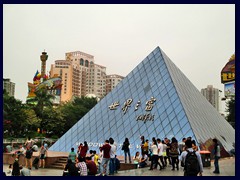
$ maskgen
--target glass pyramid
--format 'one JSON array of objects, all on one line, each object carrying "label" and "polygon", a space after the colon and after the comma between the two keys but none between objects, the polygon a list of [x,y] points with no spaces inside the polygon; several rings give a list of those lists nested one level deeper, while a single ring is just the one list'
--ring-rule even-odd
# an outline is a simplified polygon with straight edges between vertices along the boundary
[{"label": "glass pyramid", "polygon": [[132,156],[136,151],[140,151],[140,136],[143,135],[150,141],[154,137],[162,139],[166,137],[170,138],[174,136],[177,140],[181,141],[183,137],[191,137],[196,140],[198,144],[203,143],[212,138],[216,138],[220,141],[224,148],[228,151],[232,148],[232,143],[235,142],[235,131],[230,125],[217,111],[188,79],[165,54],[159,47],[152,52],[138,65],[106,96],[68,131],[55,143],[50,148],[50,150],[57,151],[69,152],[72,146],[76,149],[80,143],[87,141],[90,149],[95,150],[99,153],[99,147],[106,139],[113,138],[118,145],[117,155],[124,155],[121,149],[121,145],[127,137],[131,143],[130,150]]}]

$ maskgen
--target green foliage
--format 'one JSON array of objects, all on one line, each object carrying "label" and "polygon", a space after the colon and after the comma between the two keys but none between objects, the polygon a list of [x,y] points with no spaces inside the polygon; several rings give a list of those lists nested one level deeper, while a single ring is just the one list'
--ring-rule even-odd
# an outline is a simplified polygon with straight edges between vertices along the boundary
[{"label": "green foliage", "polygon": [[97,104],[97,100],[94,98],[80,97],[82,98],[77,97],[71,102],[69,102],[60,107],[62,114],[63,112],[63,117],[65,120],[64,132],[66,132],[68,130],[75,124],[90,110]]},{"label": "green foliage", "polygon": [[[35,92],[36,97],[32,99],[27,101],[27,104],[22,104],[22,102],[14,98],[9,96],[5,91],[3,95],[4,99],[4,107],[3,111],[4,121],[3,123],[4,127],[4,137],[46,137],[51,137],[56,139],[61,136],[77,122],[91,109],[97,104],[97,100],[95,98],[91,98],[81,97],[83,98],[76,97],[73,101],[65,103],[56,107],[53,107],[52,102],[53,96],[48,94],[46,89],[44,88]],[[37,132],[38,127],[39,128],[45,131]],[[31,104],[31,102],[35,102],[35,104]]]},{"label": "green foliage", "polygon": [[41,119],[40,118],[36,116],[35,111],[33,109],[27,108],[29,109],[24,109],[24,111],[26,115],[26,124],[28,131],[37,131],[37,130],[40,126]]},{"label": "green foliage", "polygon": [[26,120],[26,116],[25,112],[23,108],[22,102],[20,100],[16,100],[14,97],[10,96],[4,90],[3,97],[3,103],[4,101],[3,108],[3,119],[4,137],[12,136],[10,137],[21,137],[23,133],[27,123]]},{"label": "green foliage", "polygon": [[228,113],[226,117],[226,119],[233,127],[235,130],[235,98],[231,98],[230,100],[226,102],[226,108],[227,106],[226,112]]},{"label": "green foliage", "polygon": [[44,107],[51,107],[53,106],[52,101],[53,98],[54,100],[54,96],[48,93],[47,87],[45,86],[43,86],[43,87],[39,89],[36,91],[35,92],[36,96],[33,98],[29,100],[27,100],[27,103],[37,102],[37,104],[32,106],[34,107],[33,108],[35,112],[38,117],[42,118],[43,112]]},{"label": "green foliage", "polygon": [[48,136],[50,136],[54,135],[59,136],[63,134],[64,132],[64,130],[65,120],[64,120],[62,112],[57,108],[48,108],[44,109],[44,114],[42,122],[43,127],[42,128],[47,131]]}]

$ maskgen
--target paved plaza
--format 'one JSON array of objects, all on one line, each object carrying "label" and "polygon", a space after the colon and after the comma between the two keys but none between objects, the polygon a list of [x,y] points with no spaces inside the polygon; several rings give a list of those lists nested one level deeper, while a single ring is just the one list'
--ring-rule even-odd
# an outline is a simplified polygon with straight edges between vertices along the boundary
[{"label": "paved plaza", "polygon": [[[172,171],[170,166],[164,170],[160,171],[158,170],[154,170],[150,171],[148,167],[140,169],[136,169],[130,170],[120,171],[116,174],[113,176],[183,176],[183,171],[181,167],[178,172],[177,170],[173,171]],[[230,158],[226,158],[220,159],[219,163],[220,167],[220,174],[216,174],[212,173],[214,169],[213,160],[211,163],[211,167],[204,167],[203,177],[204,176],[235,176],[235,159],[236,158],[232,157]],[[63,172],[63,170],[59,169],[41,168],[37,170],[33,169],[30,174],[33,176],[62,176]],[[8,169],[8,165],[4,164],[3,167],[3,171],[7,171]],[[8,177],[11,174],[7,174]]]}]

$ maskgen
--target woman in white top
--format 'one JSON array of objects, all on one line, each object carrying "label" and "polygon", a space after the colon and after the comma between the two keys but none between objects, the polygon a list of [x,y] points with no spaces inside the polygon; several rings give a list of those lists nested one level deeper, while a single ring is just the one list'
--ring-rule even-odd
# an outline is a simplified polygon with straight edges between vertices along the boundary
[{"label": "woman in white top", "polygon": [[[158,161],[158,163],[160,167],[160,170],[164,168],[165,166],[165,164],[163,158],[163,151],[164,147],[163,144],[159,138],[157,139],[158,147],[158,160],[160,159],[161,165]],[[166,149],[165,147],[165,151],[166,153]]]},{"label": "woman in white top", "polygon": [[152,154],[151,161],[151,165],[149,170],[153,170],[153,164],[155,164],[155,168],[157,168],[158,156],[158,152],[157,141],[154,139],[151,146]]}]

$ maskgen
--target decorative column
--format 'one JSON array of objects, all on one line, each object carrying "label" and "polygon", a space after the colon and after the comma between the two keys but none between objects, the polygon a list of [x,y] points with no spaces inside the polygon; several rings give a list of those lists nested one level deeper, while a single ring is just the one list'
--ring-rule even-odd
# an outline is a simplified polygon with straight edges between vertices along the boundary
[{"label": "decorative column", "polygon": [[43,82],[43,80],[45,75],[46,69],[46,62],[48,58],[47,52],[43,51],[45,52],[42,52],[42,56],[41,54],[40,58],[42,62],[41,67],[41,78]]}]

